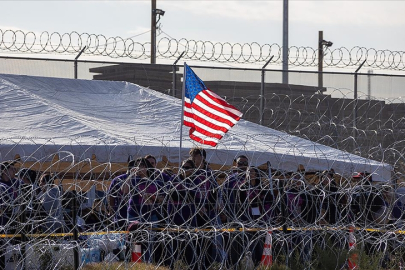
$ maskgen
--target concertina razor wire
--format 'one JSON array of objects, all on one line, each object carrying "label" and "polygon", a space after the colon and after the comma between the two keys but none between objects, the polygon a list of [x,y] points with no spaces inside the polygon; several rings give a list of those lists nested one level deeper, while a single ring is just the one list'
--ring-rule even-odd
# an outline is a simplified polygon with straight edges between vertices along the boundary
[{"label": "concertina razor wire", "polygon": [[[150,58],[150,42],[138,42],[134,38],[108,37],[101,34],[95,34],[72,32],[68,33],[50,32],[45,31],[41,33],[27,32],[20,30],[0,30],[0,51],[41,54],[47,53],[78,54],[86,45],[85,55],[100,56],[105,56],[113,58],[126,58],[142,60]],[[274,55],[272,64],[282,64],[282,48],[279,44],[239,43],[204,41],[200,40],[176,39],[169,37],[164,37],[157,41],[157,56],[162,59],[176,60],[184,51],[183,60],[219,62],[220,63],[263,64]],[[341,47],[332,49],[328,47],[324,51],[324,67],[356,68],[365,61],[365,66],[376,69],[400,71],[405,69],[404,59],[405,51],[380,50],[372,48],[357,47],[349,48]],[[291,46],[288,53],[290,65],[298,67],[318,67],[318,48]]]},{"label": "concertina razor wire", "polygon": [[[404,261],[404,217],[405,194],[403,182],[403,152],[400,128],[401,116],[396,123],[394,114],[385,124],[396,127],[394,143],[384,146],[372,137],[356,146],[363,155],[383,160],[396,168],[396,172],[388,182],[374,183],[366,171],[353,178],[343,177],[332,170],[318,171],[305,171],[306,163],[292,171],[277,170],[267,164],[254,164],[238,160],[231,166],[208,164],[198,168],[188,160],[179,165],[158,156],[157,169],[143,159],[135,158],[146,155],[141,151],[133,153],[134,163],[97,162],[96,157],[81,159],[67,151],[56,151],[39,159],[34,156],[47,144],[55,144],[50,140],[44,144],[40,138],[29,138],[37,149],[31,155],[17,156],[12,160],[2,160],[2,182],[7,178],[22,180],[1,185],[1,262],[4,266],[31,269],[69,269],[90,267],[89,263],[111,264],[129,269],[133,263],[149,263],[153,269],[264,269],[282,265],[290,268],[340,269],[345,266],[376,267],[400,266]],[[23,137],[1,142],[19,147]],[[369,122],[358,134],[368,134],[375,125]],[[348,139],[336,144],[342,149],[351,147],[352,141]],[[284,116],[274,118],[275,124],[286,121]],[[376,106],[375,101],[364,101],[364,106]],[[313,113],[302,111],[302,115],[314,117]],[[297,125],[294,130],[309,128]],[[86,156],[85,147],[81,156]],[[71,138],[73,144],[78,138]]]},{"label": "concertina razor wire", "polygon": [[[56,151],[37,160],[34,151],[2,162],[17,162],[13,165],[4,163],[2,179],[8,176],[26,181],[7,186],[1,184],[0,265],[6,268],[47,269],[75,269],[77,256],[79,268],[85,268],[91,263],[109,263],[129,269],[134,262],[152,263],[152,268],[181,269],[262,269],[284,265],[292,269],[340,269],[345,266],[353,269],[353,261],[361,268],[399,266],[403,264],[404,204],[403,175],[404,171],[403,122],[403,100],[362,100],[359,105],[358,126],[353,128],[352,94],[335,89],[343,98],[331,99],[323,95],[297,96],[270,94],[265,96],[267,126],[366,157],[388,163],[396,169],[390,182],[370,185],[369,176],[365,173],[353,181],[331,171],[283,171],[256,164],[258,170],[233,167],[224,167],[220,170],[215,167],[198,169],[165,161],[159,158],[158,169],[149,168],[145,174],[141,174],[142,166],[136,166],[127,173],[127,164],[118,164],[113,160],[99,163],[94,159],[81,159],[67,151]],[[249,96],[244,98],[227,98],[230,102],[243,110],[246,116],[257,115],[260,98]],[[21,143],[22,137],[0,142],[4,144],[12,142],[17,149]],[[44,143],[40,138],[28,138],[39,150]],[[335,108],[344,115],[332,117],[328,109]],[[73,145],[78,138],[68,138]],[[145,156],[140,153],[133,153],[133,157]],[[57,144],[50,139],[46,144]],[[33,171],[20,171],[23,167]],[[86,147],[81,156],[86,156]]]},{"label": "concertina razor wire", "polygon": [[[90,159],[78,162],[72,159],[68,162],[69,152],[60,152],[61,160],[54,159],[50,162],[18,162],[13,166],[28,169],[18,174],[24,181],[18,185],[11,186],[13,193],[1,186],[1,230],[2,262],[6,268],[47,269],[74,269],[74,251],[78,249],[80,269],[91,263],[113,263],[129,268],[132,263],[149,263],[153,269],[200,269],[212,267],[216,269],[252,269],[277,265],[286,265],[293,269],[299,266],[315,268],[327,264],[335,269],[342,269],[354,251],[349,249],[354,245],[359,256],[379,258],[377,265],[399,265],[403,259],[403,205],[405,193],[399,194],[397,188],[389,184],[370,185],[367,174],[355,183],[330,171],[310,172],[299,170],[295,172],[269,171],[252,167],[246,170],[242,162],[227,170],[212,170],[208,168],[195,168],[193,162],[185,162],[181,167],[171,166],[160,169],[144,168],[151,165],[142,159],[136,159],[134,166],[126,174],[124,165],[115,171],[112,163],[98,164]],[[39,169],[49,172],[59,167],[60,172],[35,174]],[[271,255],[271,262],[263,266],[265,253]],[[9,165],[6,172],[15,173]]]}]

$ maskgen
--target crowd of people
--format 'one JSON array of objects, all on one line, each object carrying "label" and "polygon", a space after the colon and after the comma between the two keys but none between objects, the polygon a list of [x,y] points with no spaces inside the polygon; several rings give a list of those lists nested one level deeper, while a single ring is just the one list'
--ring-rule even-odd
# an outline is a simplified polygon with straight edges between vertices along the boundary
[{"label": "crowd of people", "polygon": [[[189,158],[183,161],[178,169],[169,168],[158,169],[156,157],[149,155],[129,161],[126,173],[118,176],[112,180],[105,197],[96,199],[92,208],[73,211],[74,205],[80,206],[78,193],[64,191],[54,183],[55,176],[48,173],[40,173],[30,169],[20,169],[17,173],[14,162],[1,162],[0,191],[0,227],[4,233],[38,232],[48,233],[63,232],[71,232],[74,226],[79,226],[81,231],[119,230],[136,230],[140,224],[149,224],[151,229],[168,228],[194,229],[213,228],[241,228],[245,227],[261,229],[280,226],[309,227],[328,225],[329,226],[353,224],[368,227],[392,224],[397,225],[404,218],[402,198],[397,195],[391,186],[380,187],[372,184],[372,175],[363,173],[353,176],[354,185],[344,185],[335,181],[336,175],[334,171],[313,172],[318,181],[308,182],[303,167],[292,173],[280,173],[277,178],[274,171],[264,172],[251,165],[247,156],[241,155],[236,157],[234,166],[228,171],[218,171],[212,170],[206,160],[206,151],[202,148],[192,148],[189,153]],[[216,237],[211,241],[210,250],[213,260],[222,261],[224,256],[224,237]],[[255,263],[259,263],[263,245],[258,245],[251,248]],[[174,243],[173,250],[178,250],[180,243]],[[190,248],[185,247],[186,253],[194,253]],[[147,245],[145,249],[150,251],[151,247]],[[170,256],[175,256],[175,251]]]}]

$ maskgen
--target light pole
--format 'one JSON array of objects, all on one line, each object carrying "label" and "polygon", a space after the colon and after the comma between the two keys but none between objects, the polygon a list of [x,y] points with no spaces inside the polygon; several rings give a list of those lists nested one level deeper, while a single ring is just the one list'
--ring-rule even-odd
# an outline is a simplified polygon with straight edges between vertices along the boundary
[{"label": "light pole", "polygon": [[283,0],[283,60],[282,69],[283,67],[282,82],[284,84],[288,84],[288,50],[289,52],[288,43],[288,0]]},{"label": "light pole", "polygon": [[321,90],[322,87],[323,89],[323,66],[324,50],[324,46],[326,47],[330,47],[334,44],[330,41],[327,41],[323,39],[323,31],[319,31],[318,42],[318,87],[319,89],[317,90]]},{"label": "light pole", "polygon": [[[156,0],[152,0],[152,5],[151,24],[151,64],[156,64],[156,33],[157,23],[160,19],[161,16],[164,16],[165,12],[165,11],[156,8]],[[156,20],[156,15],[159,15],[158,20]]]}]

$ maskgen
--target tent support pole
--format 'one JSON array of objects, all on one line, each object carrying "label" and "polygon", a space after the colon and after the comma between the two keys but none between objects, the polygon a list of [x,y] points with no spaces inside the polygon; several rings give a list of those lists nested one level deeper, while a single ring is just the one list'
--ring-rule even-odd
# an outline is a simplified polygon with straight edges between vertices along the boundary
[{"label": "tent support pole", "polygon": [[186,74],[185,70],[186,66],[186,62],[184,62],[183,69],[183,78],[182,95],[182,108],[180,128],[180,137],[179,154],[179,168],[181,165],[181,161],[182,143],[183,123],[184,121],[184,113],[185,95],[185,90]]}]

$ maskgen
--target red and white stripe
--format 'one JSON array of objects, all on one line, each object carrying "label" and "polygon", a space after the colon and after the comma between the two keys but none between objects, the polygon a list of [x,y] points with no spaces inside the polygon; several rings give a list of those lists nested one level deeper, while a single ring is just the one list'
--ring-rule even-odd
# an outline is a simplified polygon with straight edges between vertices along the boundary
[{"label": "red and white stripe", "polygon": [[184,125],[190,127],[190,138],[206,145],[216,146],[218,142],[231,127],[232,127],[240,120],[242,113],[219,96],[210,90],[207,89],[202,91],[194,98],[193,103],[187,97],[185,98],[184,119]]}]

